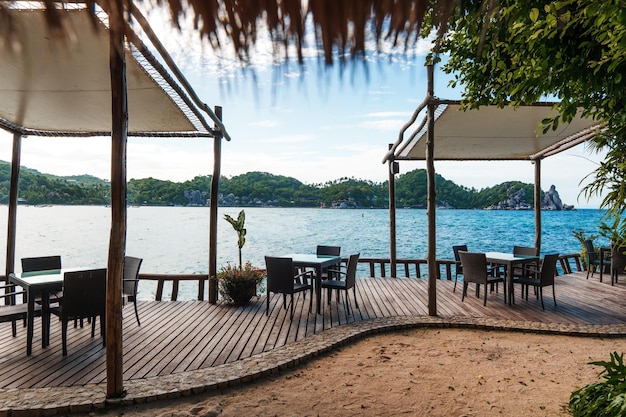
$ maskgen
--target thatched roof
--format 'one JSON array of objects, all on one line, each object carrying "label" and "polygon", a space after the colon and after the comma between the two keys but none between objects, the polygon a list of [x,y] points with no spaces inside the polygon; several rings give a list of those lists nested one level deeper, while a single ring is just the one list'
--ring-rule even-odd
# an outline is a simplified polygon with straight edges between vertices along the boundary
[{"label": "thatched roof", "polygon": [[[443,32],[458,0],[307,0],[176,0],[156,0],[157,6],[169,8],[173,24],[177,25],[181,16],[192,14],[199,34],[206,39],[216,48],[224,47],[220,41],[224,33],[240,58],[246,60],[251,47],[255,43],[261,22],[267,27],[275,46],[289,46],[293,48],[276,48],[277,55],[293,49],[298,60],[302,62],[302,50],[305,33],[315,33],[318,48],[324,52],[325,63],[331,64],[337,60],[342,61],[347,57],[361,57],[366,49],[366,40],[371,39],[378,41],[384,38],[391,40],[394,45],[400,48],[409,48],[417,41],[426,16],[430,15],[430,21]],[[66,16],[59,4],[75,3],[72,1],[61,1],[56,3],[46,0],[46,21],[52,32],[59,37],[67,36]],[[10,39],[12,33],[8,10],[10,2],[0,0],[0,19],[4,24],[0,25],[0,38]],[[122,3],[127,11],[132,8],[132,0],[102,0],[95,2],[105,10],[110,10]],[[111,21],[112,25],[123,22]]]}]

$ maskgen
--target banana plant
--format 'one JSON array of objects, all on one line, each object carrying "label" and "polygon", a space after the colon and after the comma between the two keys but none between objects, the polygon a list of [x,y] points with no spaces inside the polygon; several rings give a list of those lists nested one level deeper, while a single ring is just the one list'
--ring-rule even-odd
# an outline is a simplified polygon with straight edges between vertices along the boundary
[{"label": "banana plant", "polygon": [[225,220],[229,222],[237,233],[238,235],[239,262],[240,270],[242,267],[242,249],[245,244],[245,240],[246,230],[244,226],[245,222],[245,214],[244,210],[241,210],[236,221],[234,218],[227,214],[224,215]]}]

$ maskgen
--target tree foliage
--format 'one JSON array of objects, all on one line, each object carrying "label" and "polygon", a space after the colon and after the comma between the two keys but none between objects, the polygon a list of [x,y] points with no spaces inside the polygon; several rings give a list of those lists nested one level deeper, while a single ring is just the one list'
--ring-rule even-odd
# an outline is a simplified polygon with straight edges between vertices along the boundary
[{"label": "tree foliage", "polygon": [[[323,184],[307,185],[294,178],[260,172],[250,172],[229,178],[225,177],[220,178],[219,192],[223,197],[221,205],[295,207],[333,207],[338,202],[345,202],[348,208],[387,208],[389,200],[388,183],[343,177]],[[22,167],[19,184],[19,197],[29,204],[105,205],[110,203],[110,187],[108,182],[89,175],[65,177],[58,177]],[[198,192],[206,200],[210,194],[211,176],[197,176],[190,180],[179,182],[150,178],[129,180],[127,188],[129,205],[187,205],[191,203],[186,194],[190,191]],[[457,208],[484,208],[505,200],[520,189],[526,190],[525,203],[533,203],[533,185],[512,181],[478,190],[461,186],[438,175],[436,179],[437,205]],[[398,207],[425,208],[427,193],[425,169],[417,169],[401,175],[396,179],[396,199]],[[7,203],[10,180],[10,163],[0,161],[0,203]],[[237,197],[231,200],[226,199],[228,195]]]},{"label": "tree foliage", "polygon": [[449,32],[440,50],[451,58],[443,65],[444,71],[454,74],[453,85],[463,85],[463,101],[469,108],[488,104],[507,105],[530,104],[549,96],[559,100],[554,117],[543,121],[543,129],[557,129],[560,123],[570,121],[578,112],[606,124],[606,129],[596,136],[594,149],[607,151],[606,159],[591,176],[592,182],[583,189],[585,196],[604,195],[602,207],[607,209],[617,235],[623,236],[626,228],[622,219],[626,205],[626,91],[623,76],[626,72],[626,5],[623,0],[560,0],[548,1],[526,0],[501,0],[494,2],[473,1],[463,2],[463,11],[451,19]]}]

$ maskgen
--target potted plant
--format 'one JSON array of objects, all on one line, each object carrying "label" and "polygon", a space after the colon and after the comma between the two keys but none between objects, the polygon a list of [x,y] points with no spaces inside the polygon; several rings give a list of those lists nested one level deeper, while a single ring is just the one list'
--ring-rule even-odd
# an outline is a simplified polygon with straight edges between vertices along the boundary
[{"label": "potted plant", "polygon": [[229,263],[221,268],[217,275],[219,292],[225,301],[235,305],[244,305],[248,303],[252,297],[256,295],[257,286],[262,283],[266,276],[265,271],[252,266],[251,262],[248,261],[244,266],[233,266]]},{"label": "potted plant", "polygon": [[262,283],[265,278],[266,274],[264,270],[253,267],[250,261],[242,265],[242,249],[245,244],[245,240],[246,230],[244,226],[245,222],[245,211],[241,210],[236,220],[227,214],[225,215],[225,219],[231,224],[238,235],[239,262],[239,266],[232,266],[229,262],[218,271],[216,278],[220,295],[229,303],[237,305],[243,305],[249,302],[252,297],[256,295],[258,285]]}]

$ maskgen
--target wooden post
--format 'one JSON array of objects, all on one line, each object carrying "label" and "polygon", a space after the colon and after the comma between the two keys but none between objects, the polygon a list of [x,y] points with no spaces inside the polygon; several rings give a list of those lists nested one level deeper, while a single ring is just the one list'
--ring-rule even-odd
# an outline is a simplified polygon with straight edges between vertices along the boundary
[{"label": "wooden post", "polygon": [[126,240],[126,149],[128,122],[127,93],[126,74],[124,50],[123,18],[123,7],[122,0],[116,0],[109,3],[110,7],[109,14],[111,102],[112,106],[112,133],[111,172],[111,225],[107,274],[106,299],[106,366],[107,398],[119,398],[125,395],[123,387],[122,312],[122,282]]},{"label": "wooden post", "polygon": [[535,168],[534,196],[534,203],[535,225],[535,246],[540,252],[541,248],[541,232],[542,234],[541,225],[541,160],[540,158],[534,160]]},{"label": "wooden post", "polygon": [[[427,172],[427,189],[428,193],[427,204],[428,232],[428,250],[427,254],[428,276],[428,308],[430,316],[437,316],[437,302],[436,297],[437,271],[438,267],[436,261],[436,200],[435,179],[434,156],[434,137],[435,107],[431,100],[427,106],[427,116],[428,120],[427,135],[427,145],[425,153]],[[427,66],[428,86],[428,97],[434,97],[434,68],[432,64]]]},{"label": "wooden post", "polygon": [[[217,227],[218,205],[219,182],[221,167],[221,144],[222,136],[217,128],[214,140],[214,164],[213,175],[211,180],[210,203],[209,258],[209,292],[208,297],[211,304],[217,304],[217,283],[213,278],[217,273]],[[216,106],[214,111],[217,117],[222,121],[222,107]]]},{"label": "wooden post", "polygon": [[[389,159],[389,194],[390,238],[390,273],[392,277],[397,277],[397,268],[396,261],[397,257],[396,248],[396,219],[395,184],[395,180],[396,168],[398,167],[397,163],[393,159]],[[389,149],[393,148],[393,144],[389,144]]]},{"label": "wooden post", "polygon": [[11,170],[9,193],[7,233],[6,259],[5,268],[6,278],[9,274],[14,272],[15,264],[16,239],[17,207],[19,192],[19,181],[21,158],[21,139],[22,137],[20,133],[15,132],[13,136],[13,144]]}]

